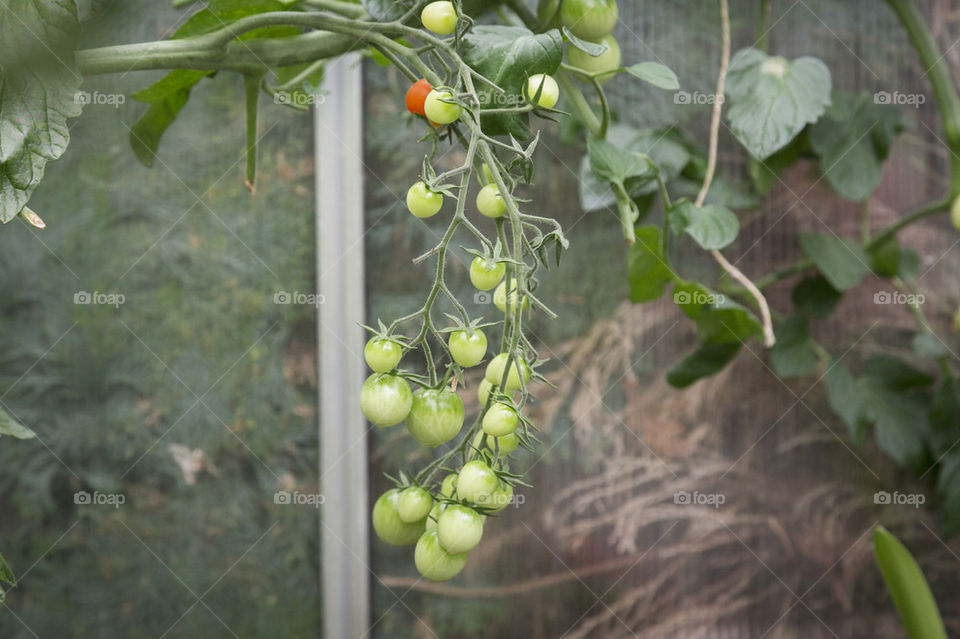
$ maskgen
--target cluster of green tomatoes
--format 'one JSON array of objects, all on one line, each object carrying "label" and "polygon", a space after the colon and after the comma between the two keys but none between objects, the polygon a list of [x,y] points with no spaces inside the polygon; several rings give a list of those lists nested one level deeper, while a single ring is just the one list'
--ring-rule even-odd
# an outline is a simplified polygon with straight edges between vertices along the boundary
[{"label": "cluster of green tomatoes", "polygon": [[541,23],[550,28],[557,28],[563,26],[577,37],[592,43],[606,46],[604,52],[597,56],[593,56],[574,46],[568,47],[566,55],[568,64],[588,73],[601,74],[595,77],[602,83],[607,81],[615,75],[614,70],[621,67],[621,51],[618,41],[611,35],[620,15],[616,0],[541,0],[538,7],[538,17]]}]

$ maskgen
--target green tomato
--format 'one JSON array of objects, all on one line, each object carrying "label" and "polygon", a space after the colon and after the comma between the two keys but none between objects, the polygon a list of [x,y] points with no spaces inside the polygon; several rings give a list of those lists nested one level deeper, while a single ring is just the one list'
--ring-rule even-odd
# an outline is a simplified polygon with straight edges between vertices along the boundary
[{"label": "green tomato", "polygon": [[452,505],[444,510],[439,517],[436,530],[441,547],[451,553],[462,553],[473,549],[478,545],[482,537],[484,520],[483,516],[472,509],[461,505]]},{"label": "green tomato", "polygon": [[446,503],[438,502],[431,509],[425,523],[425,531],[435,530],[440,516],[448,506]]},{"label": "green tomato", "polygon": [[[527,364],[518,356],[511,367],[507,378],[505,391],[509,393],[522,387],[520,374],[523,374],[523,383],[529,382],[532,372]],[[485,372],[485,380],[494,385],[498,385],[501,381],[509,360],[508,354],[504,353],[500,353],[489,362]]]},{"label": "green tomato", "polygon": [[372,513],[372,523],[377,536],[386,543],[395,546],[406,546],[416,543],[418,539],[424,532],[426,523],[425,519],[413,522],[406,522],[401,519],[398,512],[398,503],[400,491],[392,488],[379,497],[375,503]]},{"label": "green tomato", "polygon": [[517,429],[520,423],[520,419],[515,409],[512,407],[502,403],[494,403],[487,411],[484,416],[482,422],[482,430],[489,435],[496,437],[503,437],[514,433]]},{"label": "green tomato", "polygon": [[499,484],[499,480],[493,470],[484,461],[476,460],[464,465],[459,472],[457,480],[457,493],[459,498],[475,504],[484,503],[497,488]]},{"label": "green tomato", "polygon": [[404,489],[400,492],[397,504],[397,511],[399,516],[402,521],[409,523],[417,522],[422,520],[430,513],[433,503],[432,497],[426,490],[420,487],[412,486]]},{"label": "green tomato", "polygon": [[560,27],[559,11],[560,5],[560,0],[539,0],[538,4],[537,13],[538,20],[544,31],[555,29]]},{"label": "green tomato", "polygon": [[456,576],[463,568],[467,559],[467,553],[452,554],[443,549],[439,543],[437,529],[423,533],[417,542],[414,558],[418,572],[425,578],[432,581],[446,581]]},{"label": "green tomato", "polygon": [[469,332],[465,330],[460,330],[451,332],[448,343],[452,358],[460,366],[466,368],[479,364],[485,356],[487,349],[487,338],[481,329],[474,329]]},{"label": "green tomato", "polygon": [[[487,434],[486,441],[486,448],[491,454],[498,450],[501,456],[506,456],[513,452],[519,446],[519,438],[515,432],[505,436],[495,437]],[[478,432],[472,443],[474,448],[480,449],[484,433]]]},{"label": "green tomato", "polygon": [[960,195],[953,202],[951,207],[950,218],[954,228],[960,231]]},{"label": "green tomato", "polygon": [[470,278],[471,282],[477,289],[485,291],[492,289],[503,279],[506,273],[506,264],[502,262],[498,262],[477,256],[472,262],[470,268]]},{"label": "green tomato", "polygon": [[421,21],[424,27],[434,33],[441,35],[447,35],[453,33],[456,27],[458,19],[453,3],[448,1],[436,1],[428,4],[424,7],[421,13]]},{"label": "green tomato", "polygon": [[401,377],[389,374],[375,373],[367,378],[361,387],[360,398],[361,411],[370,422],[379,427],[386,427],[402,422],[410,412],[413,400],[413,395],[407,382]]},{"label": "green tomato", "polygon": [[494,385],[486,379],[483,379],[478,386],[478,400],[481,407],[486,405],[491,391]]},{"label": "green tomato", "polygon": [[444,89],[439,90],[433,89],[427,96],[424,105],[424,110],[428,119],[437,124],[449,124],[458,120],[462,112],[462,107],[458,104],[452,102],[456,99],[451,91]]},{"label": "green tomato", "polygon": [[491,496],[486,506],[492,508],[494,513],[501,511],[513,500],[514,490],[512,486],[503,482],[501,482],[499,487]]},{"label": "green tomato", "polygon": [[476,207],[481,214],[489,218],[499,218],[506,214],[507,208],[498,187],[494,184],[488,184],[481,188],[476,197]]},{"label": "green tomato", "polygon": [[376,373],[385,373],[393,369],[398,365],[403,353],[403,349],[399,344],[388,339],[373,337],[366,344],[364,350],[364,355],[367,365]]},{"label": "green tomato", "polygon": [[[493,300],[494,304],[499,310],[512,316],[515,306],[518,293],[516,284],[514,278],[510,278],[499,284],[494,292]],[[529,307],[529,300],[527,296],[524,296],[520,307],[524,310]],[[507,287],[509,282],[510,289],[509,300],[508,305]]]},{"label": "green tomato", "polygon": [[445,389],[438,390],[421,388],[414,392],[412,398],[412,405],[406,420],[407,429],[416,440],[425,445],[435,447],[451,440],[459,433],[464,421],[464,409],[463,402],[457,394]]},{"label": "green tomato", "polygon": [[621,68],[621,49],[613,35],[607,35],[599,42],[608,46],[607,50],[600,55],[595,57],[571,45],[567,51],[567,60],[570,65],[589,73],[599,73],[605,71],[611,71],[596,78],[603,84],[615,75],[614,70]]},{"label": "green tomato", "polygon": [[559,87],[556,81],[552,76],[545,74],[536,74],[529,77],[525,86],[524,95],[529,102],[533,103],[536,97],[536,105],[545,108],[551,108],[555,106],[559,99]]},{"label": "green tomato", "polygon": [[409,211],[415,216],[419,218],[428,218],[434,216],[441,210],[443,202],[443,194],[429,190],[424,181],[418,181],[409,188],[406,197],[406,204]]},{"label": "green tomato", "polygon": [[456,492],[457,478],[459,476],[455,473],[450,473],[443,480],[440,491],[441,496],[450,499],[455,498]]},{"label": "green tomato", "polygon": [[578,37],[591,41],[598,41],[612,31],[618,20],[618,6],[616,0],[562,0],[560,12],[560,19],[563,25]]}]

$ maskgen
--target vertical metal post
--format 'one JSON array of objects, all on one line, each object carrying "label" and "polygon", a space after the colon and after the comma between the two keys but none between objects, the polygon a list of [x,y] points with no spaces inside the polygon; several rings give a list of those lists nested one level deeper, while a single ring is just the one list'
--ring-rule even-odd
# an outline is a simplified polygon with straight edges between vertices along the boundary
[{"label": "vertical metal post", "polygon": [[363,169],[362,158],[362,78],[359,55],[347,55],[332,62],[325,68],[325,100],[315,111],[317,190],[316,204],[318,291],[325,299],[320,306],[318,332],[320,460],[321,489],[326,498],[321,513],[321,559],[324,636],[330,639],[356,638],[366,634],[370,619],[366,422],[359,410],[358,399],[364,372],[362,354],[364,335],[358,324],[365,318]]}]

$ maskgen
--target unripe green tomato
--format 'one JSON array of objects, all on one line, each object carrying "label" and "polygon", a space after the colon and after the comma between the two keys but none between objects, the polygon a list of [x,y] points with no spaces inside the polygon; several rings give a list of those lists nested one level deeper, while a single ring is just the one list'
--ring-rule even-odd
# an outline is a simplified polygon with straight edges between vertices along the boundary
[{"label": "unripe green tomato", "polygon": [[490,497],[487,504],[483,505],[493,508],[492,512],[497,512],[501,511],[513,500],[514,490],[511,485],[501,482],[499,487]]},{"label": "unripe green tomato", "polygon": [[[498,450],[501,456],[506,456],[513,452],[519,446],[519,438],[515,432],[502,437],[486,436],[486,444],[485,449],[492,453]],[[474,448],[480,448],[484,433],[478,432],[472,443]]]},{"label": "unripe green tomato", "polygon": [[424,532],[426,523],[424,519],[414,522],[404,522],[400,517],[398,511],[399,489],[391,489],[381,495],[375,503],[372,513],[372,521],[374,530],[378,537],[386,543],[395,546],[406,546],[415,543]]},{"label": "unripe green tomato", "polygon": [[415,550],[415,564],[419,573],[425,578],[432,581],[446,581],[456,576],[463,568],[467,559],[467,553],[452,554],[443,549],[439,543],[437,529],[423,533],[417,542]]},{"label": "unripe green tomato", "polygon": [[424,110],[427,117],[430,121],[440,125],[449,124],[458,120],[462,112],[462,108],[459,104],[453,103],[455,97],[451,91],[444,89],[433,89],[427,96],[424,105]]},{"label": "unripe green tomato", "polygon": [[559,99],[559,87],[556,81],[552,76],[545,74],[536,74],[529,77],[525,86],[524,95],[529,102],[533,103],[536,97],[536,106],[547,108],[551,108],[555,106]]},{"label": "unripe green tomato", "polygon": [[578,37],[590,41],[598,41],[612,31],[618,20],[618,6],[616,0],[562,0],[560,12],[560,19],[563,25]]},{"label": "unripe green tomato", "polygon": [[567,62],[571,65],[589,73],[597,73],[605,71],[612,71],[596,77],[602,84],[608,81],[615,75],[614,71],[621,67],[621,49],[613,35],[608,35],[599,42],[608,46],[607,50],[600,55],[595,57],[571,45],[567,51]]},{"label": "unripe green tomato", "polygon": [[481,329],[474,329],[470,331],[462,330],[454,331],[450,333],[448,344],[452,359],[460,366],[466,368],[479,364],[483,359],[487,350],[487,338]]},{"label": "unripe green tomato", "polygon": [[538,20],[542,28],[546,31],[559,28],[560,24],[560,0],[540,0],[538,3],[537,14]]},{"label": "unripe green tomato", "polygon": [[443,202],[443,194],[429,190],[424,181],[418,181],[409,188],[406,197],[406,204],[409,211],[415,216],[419,218],[428,218],[434,216],[441,210]]},{"label": "unripe green tomato", "polygon": [[420,487],[412,486],[404,489],[400,492],[397,504],[398,515],[402,521],[409,523],[421,521],[430,513],[433,503],[432,497],[426,490]]},{"label": "unripe green tomato", "polygon": [[441,496],[452,500],[456,495],[457,475],[456,473],[451,473],[446,476],[442,482],[440,492]]},{"label": "unripe green tomato", "polygon": [[366,344],[364,350],[365,361],[372,370],[376,373],[385,373],[395,368],[402,357],[403,351],[402,347],[397,343],[387,339],[376,337],[372,337]]},{"label": "unripe green tomato", "polygon": [[409,413],[413,402],[413,395],[406,380],[396,375],[375,373],[366,379],[361,388],[360,397],[360,405],[362,413],[370,422],[379,427],[385,427],[400,423],[405,419]]},{"label": "unripe green tomato", "polygon": [[464,465],[458,474],[457,483],[457,493],[459,498],[475,504],[479,504],[485,501],[497,488],[499,484],[499,480],[493,470],[484,461],[474,460]]},{"label": "unripe green tomato", "polygon": [[478,400],[481,407],[486,405],[490,393],[494,385],[486,379],[484,378],[478,386]]},{"label": "unripe green tomato", "polygon": [[515,409],[512,407],[502,403],[494,403],[487,411],[484,416],[482,422],[482,430],[489,435],[496,437],[503,437],[514,433],[517,429],[520,423],[520,419]]},{"label": "unripe green tomato", "polygon": [[953,225],[956,230],[960,231],[960,195],[953,202],[951,208],[950,218]]},{"label": "unripe green tomato", "polygon": [[502,197],[498,187],[494,184],[488,184],[481,188],[477,195],[476,202],[476,207],[481,214],[489,218],[498,218],[503,216],[507,212],[507,207]]},{"label": "unripe green tomato", "polygon": [[413,393],[411,407],[406,418],[407,429],[416,440],[425,445],[435,447],[451,440],[459,433],[464,421],[464,408],[462,400],[456,393],[445,389],[440,390],[421,388]]},{"label": "unripe green tomato", "polygon": [[481,539],[483,531],[483,516],[472,509],[461,505],[452,505],[444,510],[439,517],[436,530],[441,547],[451,553],[458,553],[467,552],[477,546]]},{"label": "unripe green tomato", "polygon": [[[508,393],[522,388],[520,375],[523,374],[523,384],[527,383],[531,376],[532,372],[527,364],[518,355],[510,369],[506,383],[505,391]],[[509,360],[508,354],[504,353],[500,353],[489,362],[485,372],[485,380],[494,385],[498,385],[501,381]]]},{"label": "unripe green tomato", "polygon": [[447,35],[453,33],[457,24],[457,15],[452,2],[448,1],[435,1],[426,5],[421,12],[421,21],[424,27],[434,33],[441,35]]},{"label": "unripe green tomato", "polygon": [[[495,306],[504,313],[508,313],[512,316],[514,311],[518,293],[516,284],[514,278],[510,278],[500,283],[494,291],[493,301]],[[525,311],[529,306],[529,300],[527,296],[523,296],[521,307]],[[508,283],[510,288],[509,299],[508,301],[507,289]]]},{"label": "unripe green tomato", "polygon": [[503,279],[506,273],[506,264],[502,262],[498,262],[478,256],[472,261],[470,268],[470,278],[471,282],[477,289],[485,291],[492,289]]}]

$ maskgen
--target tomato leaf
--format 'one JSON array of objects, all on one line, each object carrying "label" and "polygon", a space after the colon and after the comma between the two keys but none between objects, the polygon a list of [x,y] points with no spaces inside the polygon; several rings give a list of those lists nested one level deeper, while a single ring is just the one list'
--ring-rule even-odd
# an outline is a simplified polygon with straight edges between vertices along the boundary
[{"label": "tomato leaf", "polygon": [[661,233],[659,227],[645,226],[635,229],[636,242],[628,248],[628,277],[630,285],[630,298],[632,302],[637,303],[649,302],[658,298],[662,295],[667,284],[674,280],[674,275],[661,248]]},{"label": "tomato leaf", "polygon": [[877,187],[881,181],[884,162],[887,158],[894,138],[903,129],[898,108],[891,105],[875,103],[870,93],[853,94],[835,91],[832,97],[832,103],[823,116],[810,128],[809,139],[812,150],[819,157],[821,169],[828,182],[842,197],[854,201],[864,201]]},{"label": "tomato leaf", "polygon": [[418,0],[362,0],[362,4],[367,13],[376,20],[382,22],[391,22],[399,19],[418,4]]},{"label": "tomato leaf", "polygon": [[656,62],[642,62],[626,68],[627,73],[652,85],[665,90],[677,90],[680,86],[676,75],[670,68],[663,64]]},{"label": "tomato leaf", "polygon": [[829,316],[842,298],[843,293],[833,288],[827,279],[820,274],[803,279],[792,291],[792,299],[797,309],[814,317],[821,318]]},{"label": "tomato leaf", "polygon": [[564,37],[575,47],[591,56],[596,57],[601,55],[609,49],[607,44],[588,41],[580,38],[564,26],[562,26],[561,31]]},{"label": "tomato leaf", "polygon": [[808,123],[815,122],[824,112],[830,101],[831,76],[829,70],[823,62],[816,58],[804,57],[789,61],[781,57],[772,57],[757,49],[747,48],[736,53],[731,61],[727,81],[727,94],[731,103],[726,117],[734,134],[753,157],[762,160],[788,144]]},{"label": "tomato leaf", "polygon": [[36,437],[35,433],[30,429],[21,424],[11,416],[7,411],[0,407],[0,435],[6,435],[21,439],[28,439]]},{"label": "tomato leaf", "polygon": [[666,378],[669,384],[677,388],[685,388],[702,378],[715,374],[723,369],[735,358],[741,347],[741,342],[726,342],[724,343],[705,343],[669,371]]},{"label": "tomato leaf", "polygon": [[947,635],[935,600],[922,571],[911,554],[898,539],[882,527],[878,526],[874,532],[874,551],[876,560],[908,636],[911,639],[946,639]]},{"label": "tomato leaf", "polygon": [[[478,97],[484,106],[523,104],[522,90],[527,78],[537,73],[554,74],[560,65],[563,51],[562,38],[558,29],[537,35],[523,27],[478,25],[466,34],[462,41],[462,56],[467,63],[505,91],[505,95],[496,93],[494,89],[484,83],[477,84]],[[482,127],[487,134],[494,135],[509,134],[518,139],[527,139],[530,135],[528,114],[496,114],[482,116]]]},{"label": "tomato leaf", "polygon": [[816,371],[818,360],[811,337],[807,321],[804,317],[793,315],[778,324],[775,331],[776,343],[770,351],[770,362],[773,369],[779,377],[784,378],[801,377],[809,375]]},{"label": "tomato leaf", "polygon": [[62,156],[69,142],[68,119],[80,115],[82,101],[78,92],[81,76],[63,61],[72,59],[72,42],[79,25],[78,10],[73,0],[7,0],[0,3],[0,222],[7,223],[20,213],[43,178],[46,163]]},{"label": "tomato leaf", "polygon": [[718,205],[706,205],[699,207],[688,200],[682,200],[669,210],[668,214],[671,227],[675,232],[688,234],[703,250],[718,250],[730,245],[736,238],[739,232],[739,221],[736,215],[725,207]]},{"label": "tomato leaf", "polygon": [[847,427],[852,439],[859,445],[863,444],[866,424],[861,418],[863,407],[866,400],[866,396],[857,381],[848,369],[840,361],[835,360],[830,363],[824,376],[825,389],[828,402],[833,410],[841,419]]},{"label": "tomato leaf", "polygon": [[841,292],[857,285],[869,271],[869,258],[860,246],[851,240],[831,234],[809,234],[801,233],[799,238],[802,249],[832,286]]},{"label": "tomato leaf", "polygon": [[652,180],[656,177],[657,169],[649,160],[636,151],[618,146],[592,135],[588,140],[588,154],[592,171],[597,178],[611,182],[623,184],[630,178],[642,178],[646,180]]}]

